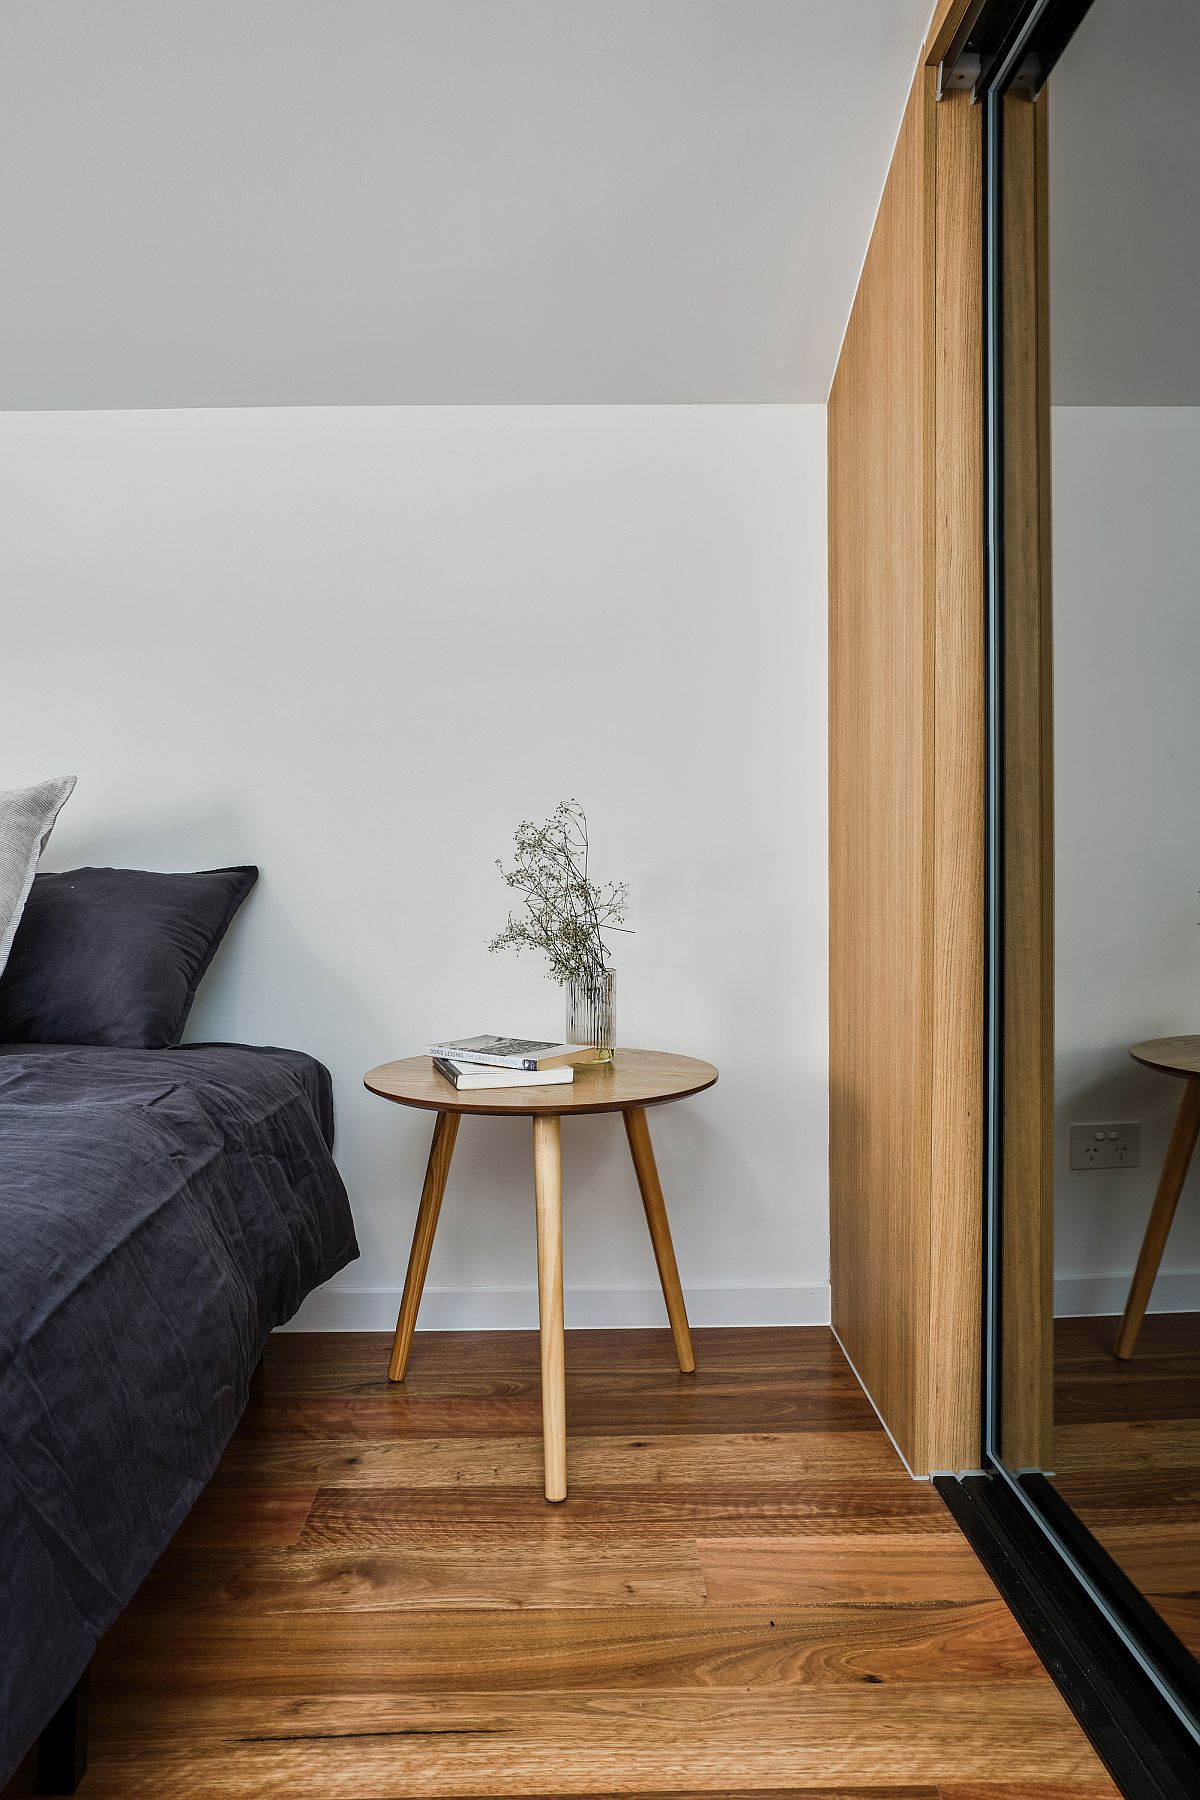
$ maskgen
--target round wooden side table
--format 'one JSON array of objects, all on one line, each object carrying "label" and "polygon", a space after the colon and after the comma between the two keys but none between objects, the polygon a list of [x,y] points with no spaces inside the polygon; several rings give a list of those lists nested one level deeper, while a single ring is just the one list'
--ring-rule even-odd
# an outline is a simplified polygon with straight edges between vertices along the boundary
[{"label": "round wooden side table", "polygon": [[1184,1079],[1185,1084],[1115,1346],[1115,1355],[1123,1360],[1132,1357],[1200,1130],[1200,1035],[1147,1040],[1131,1047],[1129,1055],[1146,1067]]},{"label": "round wooden side table", "polygon": [[660,1052],[619,1049],[612,1063],[578,1066],[571,1084],[459,1091],[438,1074],[427,1056],[385,1063],[365,1075],[365,1087],[385,1099],[437,1113],[388,1371],[391,1381],[403,1380],[460,1119],[464,1115],[532,1117],[539,1303],[545,1496],[548,1501],[562,1501],[567,1494],[560,1120],[572,1114],[622,1113],[652,1243],[680,1370],[694,1372],[695,1362],[670,1230],[645,1110],[705,1090],[717,1082],[718,1070],[707,1062]]}]

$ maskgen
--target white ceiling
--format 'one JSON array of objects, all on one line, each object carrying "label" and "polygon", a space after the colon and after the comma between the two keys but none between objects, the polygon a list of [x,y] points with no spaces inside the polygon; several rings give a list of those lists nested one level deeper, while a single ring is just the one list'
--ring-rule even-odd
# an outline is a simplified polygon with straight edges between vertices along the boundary
[{"label": "white ceiling", "polygon": [[0,406],[21,408],[378,403],[824,400],[932,0],[102,0],[0,0]]},{"label": "white ceiling", "polygon": [[1200,405],[1200,5],[1196,0],[1095,0],[1049,83],[1051,347],[1053,396],[1059,404]]}]

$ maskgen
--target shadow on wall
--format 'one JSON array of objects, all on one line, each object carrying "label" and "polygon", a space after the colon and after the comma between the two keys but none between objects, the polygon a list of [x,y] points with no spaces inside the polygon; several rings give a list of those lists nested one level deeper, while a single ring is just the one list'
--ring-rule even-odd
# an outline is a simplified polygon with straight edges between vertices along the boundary
[{"label": "shadow on wall", "polygon": [[[230,848],[244,843],[250,834],[244,813],[225,803],[142,810],[122,817],[118,831],[110,829],[99,835],[90,821],[94,810],[112,817],[112,793],[107,783],[101,792],[90,791],[87,769],[81,769],[70,812],[64,812],[41,867],[51,870],[89,866],[188,872],[255,862],[255,856],[234,854]],[[214,857],[199,853],[181,858],[170,853],[171,844],[223,847]],[[69,843],[69,855],[64,856],[63,843]]]}]

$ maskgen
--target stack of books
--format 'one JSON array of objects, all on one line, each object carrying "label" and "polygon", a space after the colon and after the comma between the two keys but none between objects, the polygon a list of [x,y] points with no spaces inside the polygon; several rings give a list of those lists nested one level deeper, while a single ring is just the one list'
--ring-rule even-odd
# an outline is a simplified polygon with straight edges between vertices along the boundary
[{"label": "stack of books", "polygon": [[575,1066],[597,1060],[594,1047],[502,1036],[481,1035],[462,1039],[448,1039],[430,1047],[430,1055],[438,1072],[458,1089],[495,1089],[567,1084],[573,1081]]}]

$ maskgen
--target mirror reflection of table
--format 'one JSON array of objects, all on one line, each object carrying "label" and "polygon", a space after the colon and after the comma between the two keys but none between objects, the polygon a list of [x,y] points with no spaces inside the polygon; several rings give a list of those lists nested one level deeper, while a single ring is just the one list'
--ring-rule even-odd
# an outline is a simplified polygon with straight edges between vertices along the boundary
[{"label": "mirror reflection of table", "polygon": [[1183,1079],[1185,1083],[1115,1346],[1116,1357],[1128,1360],[1133,1354],[1200,1131],[1200,1035],[1185,1035],[1145,1041],[1131,1046],[1130,1055],[1143,1066]]}]

